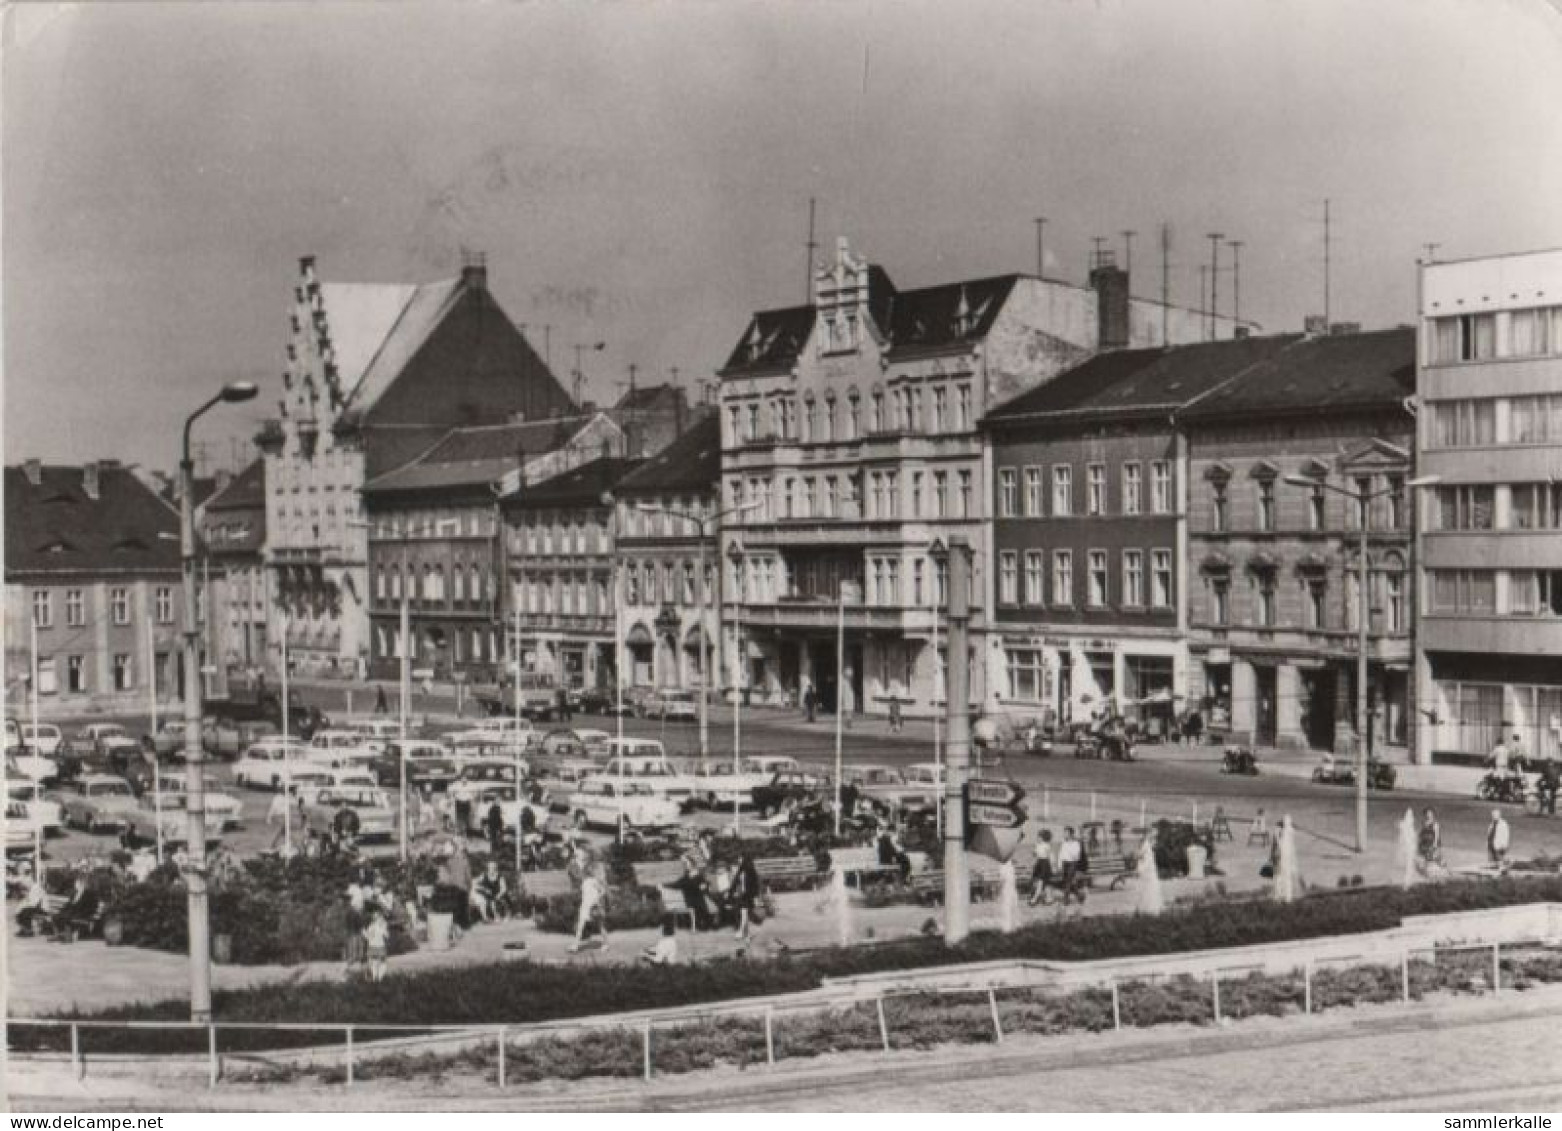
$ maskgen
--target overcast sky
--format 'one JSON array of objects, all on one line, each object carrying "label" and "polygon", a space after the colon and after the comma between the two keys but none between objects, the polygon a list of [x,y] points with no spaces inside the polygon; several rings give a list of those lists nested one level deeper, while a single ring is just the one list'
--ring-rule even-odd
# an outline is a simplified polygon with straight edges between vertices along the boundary
[{"label": "overcast sky", "polygon": [[588,395],[607,399],[634,361],[646,380],[708,378],[740,334],[749,310],[802,302],[809,196],[818,197],[820,243],[844,235],[904,288],[1035,267],[1035,216],[1047,215],[1048,274],[1083,282],[1091,238],[1135,228],[1135,292],[1159,293],[1158,225],[1171,224],[1173,300],[1196,304],[1210,230],[1242,240],[1242,313],[1272,330],[1294,329],[1323,303],[1323,199],[1334,202],[1333,316],[1379,326],[1413,319],[1415,259],[1429,241],[1447,258],[1562,245],[1562,20],[1548,0],[950,0],[931,1],[556,0],[535,4],[30,4],[7,9],[3,98],[5,459],[111,457],[171,467],[183,414],[224,379],[262,381],[261,402],[202,423],[205,437],[247,434],[276,409],[296,257],[313,252],[328,281],[425,281],[453,273],[462,245],[487,251],[492,290],[540,351],[550,322],[553,364],[567,382],[574,342],[608,342],[588,363]]}]

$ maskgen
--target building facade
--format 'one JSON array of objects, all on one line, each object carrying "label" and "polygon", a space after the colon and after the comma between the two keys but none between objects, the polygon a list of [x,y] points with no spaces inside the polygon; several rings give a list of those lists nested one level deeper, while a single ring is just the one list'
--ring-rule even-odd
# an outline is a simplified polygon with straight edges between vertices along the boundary
[{"label": "building facade", "polygon": [[154,698],[164,711],[177,705],[183,692],[183,615],[178,514],[163,498],[115,460],[76,466],[46,466],[31,460],[5,469],[5,615],[8,712],[23,718],[31,710],[32,634],[36,624],[38,709],[45,718],[91,712],[150,713]]},{"label": "building facade", "polygon": [[1294,339],[1269,337],[1100,354],[991,412],[982,425],[990,436],[993,482],[995,585],[993,635],[1001,645],[1003,661],[993,681],[998,708],[1007,714],[1070,722],[1087,720],[1102,710],[1138,719],[1160,731],[1187,702],[1187,448],[1175,414]]},{"label": "building facade", "polygon": [[641,461],[606,455],[535,483],[524,482],[502,499],[506,568],[511,594],[505,630],[519,636],[518,646],[523,674],[557,686],[580,688],[613,688],[617,683],[618,599],[615,592],[619,579],[612,534],[614,508],[612,494],[619,481]]},{"label": "building facade", "polygon": [[[723,458],[722,509],[749,508],[723,525],[726,654],[743,659],[734,678],[760,700],[794,701],[810,686],[826,710],[843,694],[850,711],[884,713],[895,699],[909,712],[931,713],[942,696],[935,609],[942,606],[945,568],[927,552],[933,543],[963,540],[975,550],[972,630],[975,650],[973,699],[985,700],[991,584],[987,521],[991,482],[978,422],[987,412],[1101,349],[1196,340],[1206,332],[1202,316],[1130,298],[1127,275],[1104,258],[1087,288],[1014,274],[901,291],[881,268],[853,256],[842,240],[833,261],[816,271],[812,304],[755,314],[719,375]],[[837,624],[844,621],[844,664],[837,664]]]},{"label": "building facade", "polygon": [[267,666],[271,575],[265,564],[266,520],[265,461],[256,459],[231,479],[221,484],[198,509],[198,528],[208,579],[207,591],[211,605],[210,627],[217,683],[226,684],[235,672],[247,677]]},{"label": "building facade", "polygon": [[705,686],[707,666],[718,682],[724,669],[720,665],[719,537],[716,503],[719,491],[721,452],[720,422],[710,413],[676,441],[624,477],[616,487],[616,554],[623,572],[621,601],[626,653],[625,688],[663,688],[697,689]]},{"label": "building facade", "polygon": [[364,484],[425,452],[453,427],[545,419],[575,411],[566,392],[487,290],[486,266],[474,261],[456,278],[425,285],[333,284],[317,280],[313,257],[305,257],[295,290],[279,414],[257,437],[266,461],[268,565],[273,572],[274,622],[268,632],[272,666],[281,661],[280,630],[285,623],[290,660],[298,670],[347,675],[366,671],[371,653],[367,523],[361,498]]},{"label": "building facade", "polygon": [[[1228,730],[1237,742],[1351,752],[1357,744],[1356,716],[1361,518],[1356,496],[1372,497],[1367,508],[1368,570],[1368,701],[1374,751],[1404,754],[1411,738],[1412,514],[1404,483],[1412,476],[1414,421],[1408,404],[1415,391],[1415,332],[1404,328],[1376,332],[1311,335],[1293,341],[1178,414],[1188,442],[1190,671],[1188,693],[1213,729]],[[1288,475],[1316,479],[1354,497],[1330,489],[1287,483]]]},{"label": "building facade", "polygon": [[363,491],[368,524],[371,632],[370,673],[376,678],[396,678],[402,657],[401,610],[406,603],[412,668],[430,678],[449,679],[459,676],[472,683],[497,681],[509,660],[504,629],[505,554],[498,501],[507,484],[550,477],[615,449],[623,442],[620,430],[604,413],[529,423],[453,429],[431,449],[409,463],[370,481]]},{"label": "building facade", "polygon": [[1418,458],[1422,473],[1441,476],[1441,483],[1421,493],[1420,595],[1416,674],[1422,747],[1428,756],[1485,757],[1501,737],[1519,734],[1529,753],[1562,758],[1562,249],[1424,265],[1421,274]]}]

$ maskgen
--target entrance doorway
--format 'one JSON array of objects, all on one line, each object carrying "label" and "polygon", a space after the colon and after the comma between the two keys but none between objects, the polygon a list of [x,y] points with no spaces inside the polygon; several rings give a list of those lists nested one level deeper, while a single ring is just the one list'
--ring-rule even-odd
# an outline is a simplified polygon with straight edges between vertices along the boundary
[{"label": "entrance doorway", "polygon": [[838,692],[838,683],[836,667],[836,646],[834,640],[816,640],[809,643],[809,649],[814,688],[817,700],[817,711],[822,714],[834,713],[836,707],[836,699]]},{"label": "entrance doorway", "polygon": [[1333,669],[1321,668],[1301,671],[1303,701],[1301,707],[1301,726],[1310,748],[1317,750],[1332,750],[1335,738],[1337,681]]},{"label": "entrance doorway", "polygon": [[782,687],[801,706],[801,654],[799,644],[795,641],[785,640],[780,642],[778,652],[779,675]]},{"label": "entrance doorway", "polygon": [[864,706],[863,690],[864,680],[863,646],[859,643],[847,643],[845,650],[845,657],[849,675],[851,695],[847,705],[852,714],[862,714]]},{"label": "entrance doorway", "polygon": [[1277,672],[1274,667],[1254,667],[1255,686],[1255,744],[1262,746],[1275,746],[1277,734]]}]

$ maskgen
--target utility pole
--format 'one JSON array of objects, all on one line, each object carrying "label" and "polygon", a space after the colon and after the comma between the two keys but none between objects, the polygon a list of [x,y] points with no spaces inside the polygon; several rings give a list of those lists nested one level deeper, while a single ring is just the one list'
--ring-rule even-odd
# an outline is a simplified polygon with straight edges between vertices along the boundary
[{"label": "utility pole", "polygon": [[1332,242],[1331,229],[1331,201],[1325,197],[1323,222],[1324,228],[1324,320],[1326,332],[1331,319],[1331,277],[1332,259],[1331,246]]},{"label": "utility pole", "polygon": [[1162,346],[1169,346],[1170,272],[1170,250],[1171,238],[1169,224],[1162,222],[1160,229],[1161,259]]},{"label": "utility pole", "polygon": [[1200,265],[1198,269],[1200,280],[1200,286],[1199,309],[1201,325],[1204,340],[1209,340],[1209,319],[1207,302],[1209,269],[1207,265]]},{"label": "utility pole", "polygon": [[1219,338],[1218,327],[1218,251],[1220,242],[1225,236],[1220,232],[1211,232],[1206,235],[1211,242],[1211,263],[1209,268],[1210,288],[1210,339],[1215,340]]},{"label": "utility pole", "polygon": [[1135,230],[1123,230],[1120,234],[1124,237],[1125,245],[1125,260],[1124,269],[1130,276],[1131,282],[1132,263],[1133,239],[1137,233]]},{"label": "utility pole", "polygon": [[971,548],[963,538],[952,537],[947,548],[936,542],[931,553],[935,560],[946,557],[948,565],[947,613],[948,681],[946,700],[947,745],[944,799],[945,939],[952,946],[968,937],[970,891],[967,852],[964,796],[969,775],[971,740],[969,709],[969,644]]},{"label": "utility pole", "polygon": [[407,858],[407,830],[406,811],[407,807],[406,782],[407,774],[406,753],[408,734],[408,701],[410,693],[410,606],[407,587],[403,587],[400,611],[399,629],[402,641],[400,671],[401,690],[399,716],[399,818],[400,837],[399,842],[400,859],[405,862]]},{"label": "utility pole", "polygon": [[1233,321],[1235,325],[1240,323],[1240,265],[1239,252],[1245,241],[1237,240],[1227,241],[1232,253],[1233,289]]},{"label": "utility pole", "polygon": [[1037,217],[1034,221],[1036,229],[1036,274],[1039,279],[1045,279],[1044,229],[1048,221],[1046,217]]},{"label": "utility pole", "polygon": [[808,235],[805,247],[805,288],[804,301],[806,305],[812,302],[813,294],[813,283],[814,255],[818,245],[815,237],[816,201],[815,197],[809,197],[809,206]]}]

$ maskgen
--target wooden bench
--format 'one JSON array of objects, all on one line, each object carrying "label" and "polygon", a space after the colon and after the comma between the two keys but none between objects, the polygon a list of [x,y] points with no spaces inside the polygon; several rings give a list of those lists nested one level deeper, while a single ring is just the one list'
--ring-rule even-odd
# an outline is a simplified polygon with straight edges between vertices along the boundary
[{"label": "wooden bench", "polygon": [[1134,877],[1137,872],[1137,863],[1135,857],[1128,855],[1108,854],[1090,858],[1084,876],[1088,886],[1094,888],[1098,881],[1107,881],[1107,890],[1112,891],[1120,889],[1127,880]]},{"label": "wooden bench", "polygon": [[686,918],[692,933],[696,928],[696,914],[688,904],[685,894],[680,888],[669,886],[681,880],[686,875],[681,861],[660,861],[632,865],[636,886],[657,891],[664,912],[673,917],[675,923]]},{"label": "wooden bench", "polygon": [[[972,854],[968,858],[968,877],[972,898],[996,899],[1002,888],[1002,864],[989,858]],[[927,868],[914,872],[907,886],[920,903],[939,903],[944,899],[946,874],[942,868]]]},{"label": "wooden bench", "polygon": [[876,847],[859,848],[837,848],[830,851],[830,870],[838,868],[844,873],[848,887],[856,877],[856,886],[861,887],[868,877],[884,877],[899,873],[897,864],[880,864]]},{"label": "wooden bench", "polygon": [[574,884],[568,871],[563,869],[552,869],[528,872],[521,872],[520,877],[520,886],[527,897],[538,900],[544,900],[569,896],[574,893]]},{"label": "wooden bench", "polygon": [[810,854],[760,859],[755,861],[755,869],[763,886],[767,891],[774,885],[796,883],[810,888],[817,887],[824,875],[815,859]]}]

